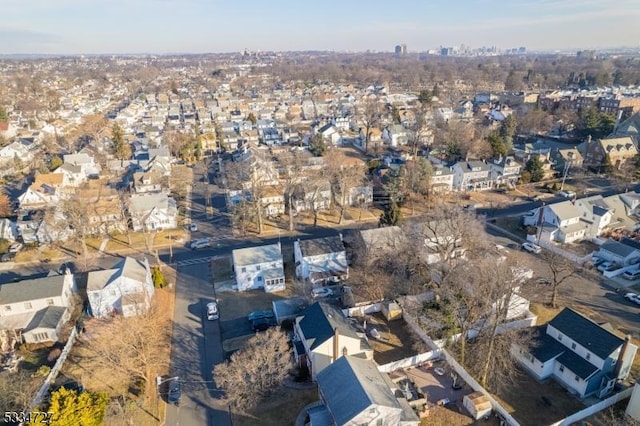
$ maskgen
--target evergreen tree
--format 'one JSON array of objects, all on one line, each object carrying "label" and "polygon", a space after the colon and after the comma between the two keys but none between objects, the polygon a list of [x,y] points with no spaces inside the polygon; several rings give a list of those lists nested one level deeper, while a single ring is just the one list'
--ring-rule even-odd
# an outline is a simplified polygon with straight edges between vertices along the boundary
[{"label": "evergreen tree", "polygon": [[121,127],[115,122],[112,127],[112,141],[114,154],[117,159],[124,160],[131,158],[131,148],[127,141],[124,138],[124,133]]},{"label": "evergreen tree", "polygon": [[395,201],[393,201],[385,207],[385,209],[381,215],[379,222],[380,226],[394,226],[398,224],[402,220],[402,216],[401,209]]},{"label": "evergreen tree", "polygon": [[503,138],[498,131],[494,131],[487,136],[487,140],[491,147],[493,156],[497,157],[507,155],[507,147]]},{"label": "evergreen tree", "polygon": [[103,425],[105,413],[108,402],[108,397],[104,394],[95,394],[88,392],[83,392],[79,393],[73,390],[68,390],[64,388],[60,389],[52,393],[50,408],[47,410],[53,412],[52,424],[63,426],[99,426]]},{"label": "evergreen tree", "polygon": [[537,157],[533,157],[525,164],[525,170],[529,173],[530,177],[530,182],[537,182],[541,181],[544,177],[544,173],[542,161]]},{"label": "evergreen tree", "polygon": [[612,163],[611,159],[608,153],[604,157],[602,165],[602,172],[606,174],[610,174],[614,171],[614,167]]}]

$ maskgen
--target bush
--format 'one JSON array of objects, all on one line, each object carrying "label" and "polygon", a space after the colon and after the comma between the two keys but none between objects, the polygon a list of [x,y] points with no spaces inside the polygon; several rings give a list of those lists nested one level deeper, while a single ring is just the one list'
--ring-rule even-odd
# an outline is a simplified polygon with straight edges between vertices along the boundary
[{"label": "bush", "polygon": [[2,254],[7,253],[11,244],[12,243],[8,240],[4,239],[0,239],[0,254]]},{"label": "bush", "polygon": [[49,366],[43,365],[44,366],[40,366],[37,371],[32,374],[32,377],[45,377],[50,373],[51,369]]},{"label": "bush", "polygon": [[51,363],[55,362],[58,359],[62,352],[60,348],[54,348],[54,349],[50,351],[47,357],[47,360]]},{"label": "bush", "polygon": [[158,266],[154,266],[153,268],[152,266],[152,277],[153,283],[155,288],[162,288],[167,284],[166,279]]}]

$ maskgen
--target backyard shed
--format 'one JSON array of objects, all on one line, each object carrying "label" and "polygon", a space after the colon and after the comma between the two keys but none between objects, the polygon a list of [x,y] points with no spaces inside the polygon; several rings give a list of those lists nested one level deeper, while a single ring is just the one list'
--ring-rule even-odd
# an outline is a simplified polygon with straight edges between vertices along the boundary
[{"label": "backyard shed", "polygon": [[402,309],[399,304],[393,301],[387,301],[382,303],[381,310],[387,321],[398,319],[402,318]]},{"label": "backyard shed", "polygon": [[491,404],[489,400],[483,393],[479,392],[474,392],[470,394],[463,397],[463,405],[475,420],[480,419],[490,414],[492,410]]}]

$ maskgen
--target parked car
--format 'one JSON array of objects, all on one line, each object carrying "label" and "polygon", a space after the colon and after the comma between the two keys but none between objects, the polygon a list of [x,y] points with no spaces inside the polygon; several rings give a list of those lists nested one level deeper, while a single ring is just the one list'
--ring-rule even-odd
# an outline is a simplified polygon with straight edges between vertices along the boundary
[{"label": "parked car", "polygon": [[619,268],[619,267],[616,263],[608,261],[604,261],[606,262],[601,263],[597,268],[598,271],[603,272],[607,272],[615,270]]},{"label": "parked car", "polygon": [[189,231],[194,232],[198,230],[197,224],[195,223],[191,223],[189,226]]},{"label": "parked car", "polygon": [[10,245],[8,250],[10,254],[11,253],[17,253],[23,248],[23,244],[19,242],[15,242]]},{"label": "parked car", "polygon": [[178,406],[180,402],[181,396],[181,385],[179,379],[177,377],[170,380],[168,384],[167,401],[170,405],[171,404]]},{"label": "parked car", "polygon": [[207,319],[210,320],[216,320],[219,318],[218,307],[217,301],[211,301],[213,302],[209,302],[206,306],[207,310]]},{"label": "parked car", "polygon": [[329,297],[333,295],[333,290],[325,287],[320,287],[322,288],[316,288],[312,290],[312,297],[315,298],[320,298]]},{"label": "parked car", "polygon": [[261,311],[257,311],[251,312],[248,316],[248,320],[251,322],[255,320],[262,319],[262,318],[271,319],[275,319],[275,315],[273,311],[271,310],[259,310]]},{"label": "parked car", "polygon": [[623,273],[623,278],[627,279],[628,280],[635,280],[639,278],[640,278],[640,269],[637,269],[633,270],[628,270]]},{"label": "parked car", "polygon": [[199,239],[201,240],[196,240],[191,242],[190,247],[193,250],[204,248],[209,248],[211,245],[209,240],[207,239]]},{"label": "parked car", "polygon": [[263,318],[257,318],[251,321],[252,329],[257,332],[260,331],[264,331],[273,326],[277,325],[277,323],[274,316],[273,318],[261,317]]},{"label": "parked car", "polygon": [[559,191],[558,194],[559,195],[566,198],[572,198],[576,197],[576,193],[574,191],[570,191],[569,190],[565,191]]},{"label": "parked car", "polygon": [[626,293],[624,296],[626,299],[636,304],[640,305],[640,297],[638,294],[634,293]]},{"label": "parked car", "polygon": [[522,249],[523,249],[531,253],[539,254],[542,250],[543,249],[539,246],[533,243],[529,242],[526,242],[521,245]]},{"label": "parked car", "polygon": [[597,266],[596,267],[605,262],[605,259],[596,256],[592,256],[592,261],[593,266]]},{"label": "parked car", "polygon": [[14,260],[16,256],[16,254],[14,253],[6,253],[0,256],[0,262],[10,262]]}]

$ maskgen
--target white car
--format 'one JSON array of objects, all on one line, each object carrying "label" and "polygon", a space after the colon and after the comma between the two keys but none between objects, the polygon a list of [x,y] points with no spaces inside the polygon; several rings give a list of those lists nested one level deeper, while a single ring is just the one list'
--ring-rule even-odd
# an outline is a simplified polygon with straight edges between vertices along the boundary
[{"label": "white car", "polygon": [[606,261],[602,263],[596,269],[601,272],[617,270],[619,268],[618,265],[613,262],[608,261]]},{"label": "white car", "polygon": [[219,318],[218,307],[217,302],[214,301],[207,304],[207,319],[211,321],[212,320],[216,320]]},{"label": "white car", "polygon": [[333,290],[325,287],[321,287],[319,288],[314,288],[311,293],[313,298],[320,298],[329,297],[333,295]]},{"label": "white car", "polygon": [[533,243],[529,242],[524,242],[521,247],[525,250],[531,253],[539,254],[542,250],[541,247]]},{"label": "white car", "polygon": [[192,232],[194,232],[198,230],[197,224],[195,223],[191,223],[189,226],[189,230]]},{"label": "white car", "polygon": [[209,240],[207,239],[199,239],[201,240],[196,240],[192,242],[191,241],[190,248],[193,250],[204,248],[209,248],[211,245]]},{"label": "white car", "polygon": [[574,191],[562,191],[558,192],[558,196],[559,195],[566,198],[575,198],[576,194]]},{"label": "white car", "polygon": [[14,243],[10,245],[9,250],[8,248],[9,253],[17,253],[23,248],[23,244],[19,242],[14,242]]},{"label": "white car", "polygon": [[640,306],[640,296],[637,295],[639,294],[633,293],[626,293],[624,296],[626,299],[636,304],[639,304]]}]

